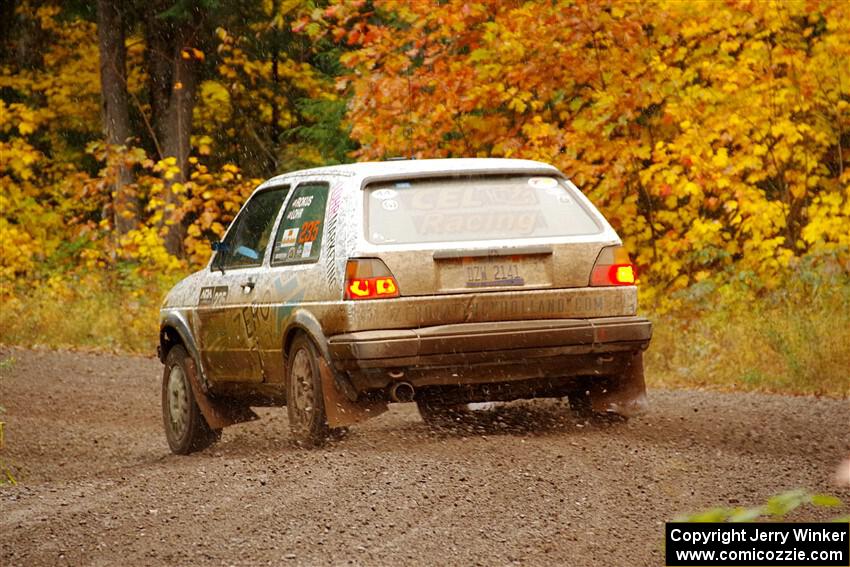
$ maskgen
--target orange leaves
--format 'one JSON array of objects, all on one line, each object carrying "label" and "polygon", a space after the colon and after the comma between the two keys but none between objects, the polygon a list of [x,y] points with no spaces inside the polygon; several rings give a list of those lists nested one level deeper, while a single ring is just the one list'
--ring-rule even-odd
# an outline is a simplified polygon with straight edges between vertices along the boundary
[{"label": "orange leaves", "polygon": [[184,47],[181,51],[180,55],[182,59],[187,60],[193,60],[201,62],[205,61],[205,56],[204,52],[196,48],[192,47]]},{"label": "orange leaves", "polygon": [[[850,4],[841,1],[717,3],[689,0],[533,2],[408,0],[304,2],[264,0],[255,7],[258,18],[215,20],[215,46],[184,46],[181,57],[201,64],[193,117],[189,181],[171,186],[178,170],[173,159],[155,163],[141,149],[90,143],[101,137],[98,62],[93,24],[80,18],[63,18],[55,5],[29,9],[29,19],[49,33],[42,70],[15,68],[12,61],[0,69],[0,89],[11,94],[0,102],[0,197],[9,241],[48,257],[66,243],[84,239],[79,258],[91,267],[139,257],[170,270],[154,242],[162,225],[181,217],[187,222],[186,247],[189,264],[203,263],[209,253],[206,239],[220,235],[254,185],[232,161],[257,174],[346,159],[378,159],[393,155],[526,157],[552,162],[570,175],[609,217],[640,263],[643,283],[658,286],[657,297],[735,266],[767,278],[802,253],[846,253],[850,175]],[[133,171],[142,211],[138,233],[123,246],[111,239],[110,188],[123,165]],[[143,116],[147,111],[146,45],[136,37],[128,39],[128,87]],[[359,147],[352,156],[337,125],[342,112]],[[164,185],[177,189],[176,199],[165,199]],[[347,73],[333,77],[338,56]],[[24,271],[37,266],[16,261]]]},{"label": "orange leaves", "polygon": [[[837,152],[840,133],[850,130],[850,81],[835,78],[850,76],[850,10],[843,2],[805,3],[761,2],[747,4],[717,3],[708,11],[700,1],[652,1],[649,5],[601,3],[581,0],[568,4],[477,2],[379,2],[375,41],[343,57],[352,72],[345,80],[353,92],[349,115],[353,137],[361,143],[358,158],[413,154],[423,157],[474,155],[525,157],[551,161],[570,174],[610,217],[644,269],[644,282],[682,287],[692,283],[691,274],[716,274],[734,262],[765,276],[787,264],[788,258],[815,249],[842,210],[835,208],[836,177],[850,160]],[[805,230],[813,218],[821,229]]]}]

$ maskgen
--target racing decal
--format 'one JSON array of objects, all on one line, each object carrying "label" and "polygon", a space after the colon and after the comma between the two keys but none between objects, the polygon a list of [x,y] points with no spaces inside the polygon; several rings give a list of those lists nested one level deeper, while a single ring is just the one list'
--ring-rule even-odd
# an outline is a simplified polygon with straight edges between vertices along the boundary
[{"label": "racing decal", "polygon": [[228,286],[212,286],[210,287],[202,287],[200,290],[198,305],[207,305],[221,303],[228,297]]},{"label": "racing decal", "polygon": [[393,199],[397,195],[397,191],[390,189],[380,189],[372,192],[372,197],[380,200]]},{"label": "racing decal", "polygon": [[393,199],[387,199],[382,202],[383,208],[388,211],[392,211],[397,210],[399,206],[397,201]]},{"label": "racing decal", "polygon": [[284,231],[280,244],[281,247],[285,247],[290,246],[296,244],[299,231],[299,228],[289,228]]},{"label": "racing decal", "polygon": [[556,179],[549,177],[533,177],[528,179],[528,183],[531,187],[548,189],[549,188],[554,188],[558,186],[558,183]]},{"label": "racing decal", "polygon": [[331,288],[335,287],[337,283],[336,264],[336,248],[337,226],[337,219],[342,197],[342,191],[340,185],[335,185],[332,190],[327,213],[326,228],[328,239],[325,245],[328,257],[326,268],[326,279]]},{"label": "racing decal", "polygon": [[319,229],[321,224],[321,220],[315,220],[303,223],[300,230],[300,236],[297,241],[300,244],[307,243],[311,243],[317,239]]}]

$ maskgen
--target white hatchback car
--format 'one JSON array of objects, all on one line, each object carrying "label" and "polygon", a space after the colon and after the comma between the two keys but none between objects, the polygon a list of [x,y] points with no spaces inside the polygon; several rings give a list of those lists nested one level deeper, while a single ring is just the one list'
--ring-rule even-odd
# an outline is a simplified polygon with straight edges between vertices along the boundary
[{"label": "white hatchback car", "polygon": [[438,159],[354,164],[291,172],[260,184],[234,220],[207,267],[178,283],[167,296],[162,308],[159,355],[165,366],[162,394],[165,431],[172,450],[180,454],[200,449],[217,439],[223,426],[253,417],[252,405],[286,405],[294,438],[304,444],[319,444],[332,429],[380,412],[387,402],[416,402],[425,422],[442,424],[471,402],[566,396],[576,410],[631,415],[645,405],[642,353],[651,339],[651,322],[638,315],[634,267],[613,228],[582,194],[558,169],[544,163],[505,159]]}]

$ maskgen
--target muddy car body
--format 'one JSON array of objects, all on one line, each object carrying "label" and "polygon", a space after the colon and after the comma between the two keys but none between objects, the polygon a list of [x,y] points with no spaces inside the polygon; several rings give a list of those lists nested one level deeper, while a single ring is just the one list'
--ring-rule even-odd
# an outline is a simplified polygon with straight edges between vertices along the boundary
[{"label": "muddy car body", "polygon": [[363,163],[299,171],[275,177],[260,185],[235,219],[207,267],[183,280],[170,291],[161,310],[160,358],[167,364],[163,385],[164,420],[172,450],[186,452],[215,439],[222,426],[250,417],[249,405],[287,404],[294,437],[305,443],[319,442],[331,429],[379,412],[388,401],[416,401],[426,421],[436,423],[468,402],[568,395],[575,408],[628,415],[645,405],[641,354],[650,341],[651,323],[638,315],[633,269],[614,230],[578,189],[553,166],[533,161],[498,159],[448,159]]}]

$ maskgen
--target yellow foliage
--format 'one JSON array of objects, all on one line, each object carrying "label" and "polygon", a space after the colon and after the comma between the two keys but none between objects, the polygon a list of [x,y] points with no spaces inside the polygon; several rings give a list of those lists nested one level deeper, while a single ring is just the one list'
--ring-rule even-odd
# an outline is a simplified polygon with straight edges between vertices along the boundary
[{"label": "yellow foliage", "polygon": [[[710,11],[698,0],[652,0],[614,5],[588,0],[560,3],[390,1],[375,3],[333,1],[323,10],[290,0],[256,6],[265,15],[240,27],[215,29],[215,50],[188,46],[181,52],[189,62],[207,67],[197,84],[188,172],[172,156],[159,160],[152,147],[108,146],[102,142],[97,44],[94,23],[66,15],[58,4],[21,7],[46,36],[42,68],[0,64],[0,267],[2,289],[31,277],[46,281],[58,271],[78,277],[99,270],[115,270],[129,278],[175,277],[208,261],[208,240],[220,238],[265,169],[324,163],[328,158],[309,135],[276,148],[306,123],[292,90],[314,101],[348,101],[348,120],[358,159],[381,159],[388,155],[523,157],[551,162],[567,172],[610,219],[639,264],[643,299],[661,309],[678,308],[679,292],[745,275],[754,289],[768,290],[806,258],[834,255],[845,272],[850,274],[850,154],[846,141],[850,120],[850,3],[824,0],[716,3]],[[331,38],[349,72],[334,84],[309,57],[298,58],[285,49],[257,49],[257,44],[281,34],[304,33],[314,47]],[[143,38],[129,38],[127,83],[136,112],[144,118],[150,112]],[[133,171],[126,193],[139,201],[138,211],[115,211],[112,190],[122,165]],[[178,222],[185,228],[183,258],[175,258],[164,250],[165,230]],[[235,162],[248,143],[264,164],[244,172]],[[136,226],[118,238],[114,218],[134,218]]]},{"label": "yellow foliage", "polygon": [[[360,159],[412,153],[419,157],[483,155],[540,159],[558,164],[602,208],[636,258],[642,274],[645,298],[661,308],[672,307],[671,293],[708,279],[725,280],[734,269],[753,272],[753,286],[774,286],[797,258],[832,251],[848,255],[847,171],[850,160],[846,138],[850,123],[850,4],[838,1],[714,3],[709,11],[700,0],[659,0],[618,4],[616,11],[590,0],[567,3],[509,3],[488,0],[477,11],[461,0],[450,0],[437,5],[424,1],[383,3],[378,10],[385,23],[370,23],[370,41],[356,37],[359,49],[344,56],[353,90],[349,116]],[[357,26],[343,30],[350,41]],[[335,4],[341,12],[349,8],[343,1]],[[591,22],[579,27],[568,22]],[[427,63],[411,63],[419,56]]]},{"label": "yellow foliage", "polygon": [[7,219],[0,217],[0,280],[7,279],[14,279],[17,275],[29,273],[34,267],[38,249],[37,244],[31,235],[17,227],[9,223]]}]

